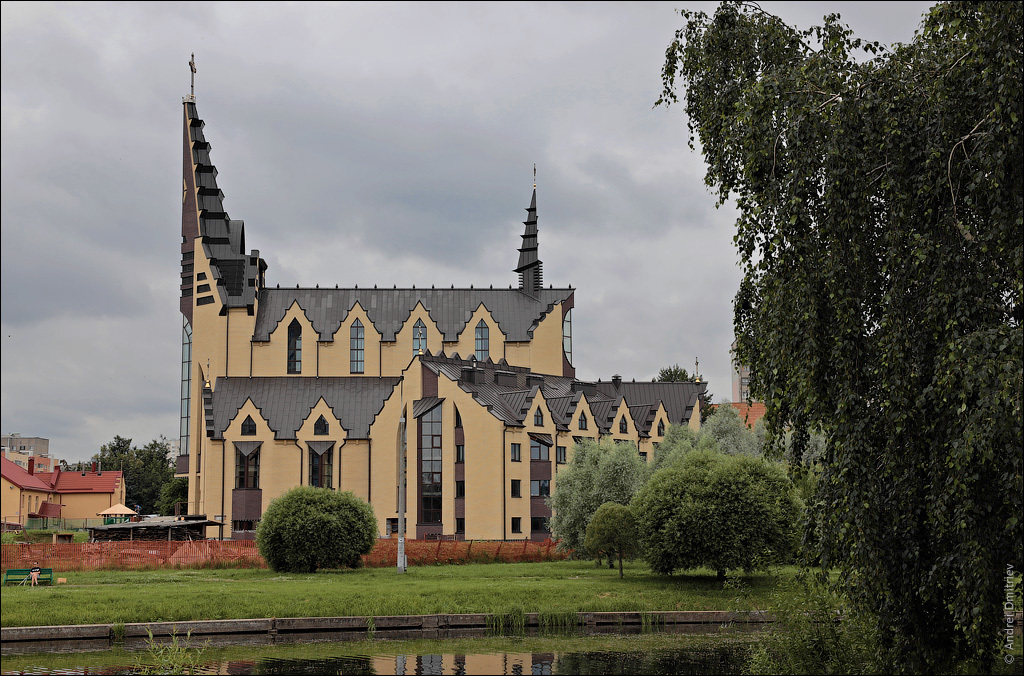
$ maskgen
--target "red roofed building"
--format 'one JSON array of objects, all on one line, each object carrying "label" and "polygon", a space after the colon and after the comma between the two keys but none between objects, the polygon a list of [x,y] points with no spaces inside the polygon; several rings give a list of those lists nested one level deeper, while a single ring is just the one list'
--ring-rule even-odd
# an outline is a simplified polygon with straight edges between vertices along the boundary
[{"label": "red roofed building", "polygon": [[13,462],[5,458],[2,461],[2,517],[4,522],[25,524],[27,519],[44,517],[51,518],[76,519],[96,518],[97,513],[125,500],[125,488],[122,471],[78,472],[63,472],[58,469],[52,472],[34,472],[34,465],[30,463],[28,472]]},{"label": "red roofed building", "polygon": [[748,428],[752,429],[758,420],[765,415],[766,407],[764,403],[758,402],[754,402],[749,404],[744,402],[733,402],[732,405],[739,415],[740,419],[744,421]]}]

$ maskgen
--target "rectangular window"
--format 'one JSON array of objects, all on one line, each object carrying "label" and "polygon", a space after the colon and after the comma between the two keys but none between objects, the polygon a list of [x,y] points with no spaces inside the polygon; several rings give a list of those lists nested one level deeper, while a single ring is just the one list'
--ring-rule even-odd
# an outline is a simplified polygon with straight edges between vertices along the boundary
[{"label": "rectangular window", "polygon": [[441,524],[442,514],[442,406],[438,405],[420,418],[420,480],[421,500],[420,523],[429,524]]},{"label": "rectangular window", "polygon": [[531,439],[531,460],[536,460],[545,461],[549,460],[549,451],[547,446],[535,439]]},{"label": "rectangular window", "polygon": [[254,532],[259,522],[256,520],[232,520],[232,531],[237,532]]},{"label": "rectangular window", "polygon": [[198,306],[200,306],[214,303],[214,298],[211,296],[205,296],[197,299],[196,304]]},{"label": "rectangular window", "polygon": [[332,472],[333,448],[321,454],[319,454],[314,451],[309,451],[309,485],[316,487],[332,488]]},{"label": "rectangular window", "polygon": [[531,480],[531,497],[544,497],[550,495],[550,480]]},{"label": "rectangular window", "polygon": [[364,328],[360,320],[357,318],[350,328],[350,373],[364,373],[364,365],[365,337]]},{"label": "rectangular window", "polygon": [[564,446],[556,446],[556,464],[566,464],[567,460],[567,448]]},{"label": "rectangular window", "polygon": [[521,517],[511,517],[511,529],[512,533],[522,533],[521,524]]},{"label": "rectangular window", "polygon": [[511,459],[513,462],[517,462],[521,461],[520,444],[518,443],[511,443]]},{"label": "rectangular window", "polygon": [[235,488],[259,488],[259,461],[260,451],[257,449],[251,452],[246,456],[236,449],[236,484]]},{"label": "rectangular window", "polygon": [[456,445],[456,457],[455,462],[460,462],[458,463],[464,462],[465,458],[464,457],[464,445]]},{"label": "rectangular window", "polygon": [[548,517],[531,517],[531,532],[549,532],[550,530],[548,523]]},{"label": "rectangular window", "polygon": [[647,462],[647,458],[648,454],[645,452],[640,452],[639,454],[641,458],[644,462]]},{"label": "rectangular window", "polygon": [[210,285],[208,284],[199,284],[196,289],[196,292],[199,293],[210,292]]},{"label": "rectangular window", "polygon": [[455,498],[465,498],[465,480],[459,480],[455,482]]},{"label": "rectangular window", "polygon": [[511,497],[516,498],[521,498],[521,480],[517,479],[513,479],[511,482]]},{"label": "rectangular window", "polygon": [[465,534],[465,517],[456,517],[456,527],[455,532],[458,534]]}]

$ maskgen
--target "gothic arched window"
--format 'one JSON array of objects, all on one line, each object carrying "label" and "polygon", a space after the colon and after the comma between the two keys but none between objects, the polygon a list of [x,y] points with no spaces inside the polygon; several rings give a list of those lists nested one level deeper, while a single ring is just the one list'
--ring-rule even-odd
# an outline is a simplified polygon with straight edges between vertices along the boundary
[{"label": "gothic arched window", "polygon": [[288,328],[287,372],[290,374],[297,374],[301,372],[302,329],[297,319],[293,319]]}]

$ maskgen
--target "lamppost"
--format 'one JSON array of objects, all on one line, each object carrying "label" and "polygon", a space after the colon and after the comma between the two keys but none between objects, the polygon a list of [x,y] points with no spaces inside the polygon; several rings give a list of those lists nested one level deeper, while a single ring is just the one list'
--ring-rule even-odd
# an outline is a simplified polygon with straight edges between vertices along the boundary
[{"label": "lamppost", "polygon": [[406,499],[406,418],[404,412],[399,422],[399,432],[398,449],[399,453],[398,464],[399,483],[398,508],[398,536],[397,569],[398,573],[405,573],[407,569],[405,551],[405,521]]}]

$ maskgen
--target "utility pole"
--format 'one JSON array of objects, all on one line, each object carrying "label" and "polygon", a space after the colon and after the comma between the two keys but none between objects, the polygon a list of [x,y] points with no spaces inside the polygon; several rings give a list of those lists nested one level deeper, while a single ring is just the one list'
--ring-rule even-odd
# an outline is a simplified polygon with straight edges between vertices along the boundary
[{"label": "utility pole", "polygon": [[399,453],[398,464],[399,479],[398,484],[398,538],[397,569],[398,573],[405,573],[407,568],[405,550],[405,539],[406,485],[406,457],[407,451],[406,436],[406,419],[404,412],[399,422],[399,432],[398,449]]}]

